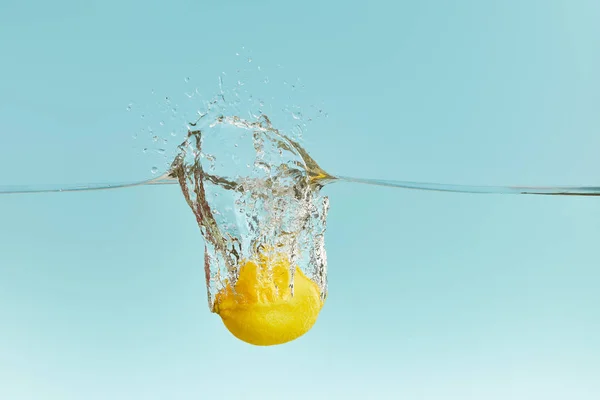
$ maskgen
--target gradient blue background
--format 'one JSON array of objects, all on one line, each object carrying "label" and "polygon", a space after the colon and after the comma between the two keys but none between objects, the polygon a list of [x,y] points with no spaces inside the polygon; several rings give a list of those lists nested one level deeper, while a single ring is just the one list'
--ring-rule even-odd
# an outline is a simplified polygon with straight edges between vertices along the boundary
[{"label": "gradient blue background", "polygon": [[[412,399],[599,399],[600,393],[600,270],[599,266],[600,200],[591,198],[484,196],[417,192],[339,184],[325,189],[332,199],[327,234],[330,286],[328,301],[315,328],[305,337],[283,346],[259,349],[235,340],[207,308],[201,260],[202,237],[177,187],[152,187],[108,192],[0,197],[0,400],[45,399],[331,399],[335,398]],[[283,65],[286,77],[301,77],[306,86],[301,104],[323,104],[330,117],[315,122],[306,136],[306,146],[328,171],[354,176],[478,184],[600,184],[600,4],[597,0],[495,1],[278,1],[55,2],[4,0],[0,4],[0,184],[73,183],[148,178],[159,157],[142,153],[132,136],[140,127],[140,107],[154,108],[155,96],[183,96],[186,76],[201,91],[214,92],[216,76],[235,62],[235,52],[246,45],[265,68]]]}]

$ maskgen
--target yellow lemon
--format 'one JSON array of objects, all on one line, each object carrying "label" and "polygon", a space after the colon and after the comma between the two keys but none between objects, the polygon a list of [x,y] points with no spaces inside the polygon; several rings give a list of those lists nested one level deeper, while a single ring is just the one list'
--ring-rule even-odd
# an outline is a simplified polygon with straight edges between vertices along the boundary
[{"label": "yellow lemon", "polygon": [[254,345],[265,346],[281,344],[297,339],[312,328],[323,305],[318,285],[310,279],[297,267],[295,268],[293,297],[290,288],[291,275],[290,263],[284,255],[276,254],[272,256],[259,255],[258,261],[245,261],[240,264],[239,276],[233,290],[230,284],[216,294],[213,311],[219,315],[227,329],[238,339]]}]

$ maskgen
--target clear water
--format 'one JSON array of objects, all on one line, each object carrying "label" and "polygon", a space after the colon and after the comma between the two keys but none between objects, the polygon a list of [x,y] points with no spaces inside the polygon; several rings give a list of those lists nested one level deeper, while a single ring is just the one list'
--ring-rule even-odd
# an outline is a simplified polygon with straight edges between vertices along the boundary
[{"label": "clear water", "polygon": [[[300,142],[327,172],[343,176],[470,184],[598,184],[600,63],[597,48],[599,10],[597,2],[512,2],[327,2],[250,4],[233,7],[201,2],[166,2],[156,7],[109,2],[95,7],[9,2],[0,14],[2,38],[3,59],[0,98],[0,180],[3,184],[115,182],[151,179],[151,184],[123,190],[28,196],[0,196],[0,399],[49,399],[282,399],[376,398],[380,399],[597,400],[600,392],[600,271],[597,258],[600,204],[595,197],[463,195],[356,184],[326,184],[319,192],[332,200],[327,216],[328,301],[317,324],[304,338],[273,350],[255,349],[232,338],[206,306],[203,241],[193,214],[187,207],[177,181],[165,176],[201,105],[196,87],[209,96],[219,92],[216,77],[225,65],[224,85],[260,93],[228,67],[236,60],[256,71],[265,87],[300,75],[311,89],[301,104],[322,100],[331,116],[314,125]],[[282,89],[275,100],[265,95],[263,111],[277,129],[292,137],[296,111]],[[232,46],[247,44],[260,51],[250,63],[244,55],[236,56]],[[254,121],[240,102],[239,110],[224,114]],[[289,73],[285,79],[273,73],[273,65],[282,62]],[[153,104],[170,95],[171,106],[156,110]]]}]

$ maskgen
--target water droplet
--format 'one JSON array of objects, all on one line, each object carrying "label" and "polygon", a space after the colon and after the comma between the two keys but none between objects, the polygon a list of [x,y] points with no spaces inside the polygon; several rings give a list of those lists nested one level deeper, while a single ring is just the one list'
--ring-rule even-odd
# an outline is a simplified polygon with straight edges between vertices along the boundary
[{"label": "water droplet", "polygon": [[189,79],[191,78],[187,77],[183,80],[187,83],[191,80]]},{"label": "water droplet", "polygon": [[269,78],[267,77],[266,76],[263,82],[266,84],[270,83],[269,82]]},{"label": "water droplet", "polygon": [[133,106],[133,104],[131,103],[129,103],[126,109],[127,111],[131,111],[131,110]]},{"label": "water droplet", "polygon": [[152,96],[153,95],[155,94],[155,90],[153,88],[151,91]]},{"label": "water droplet", "polygon": [[171,134],[172,137],[175,137],[177,135],[175,131],[172,131]]},{"label": "water droplet", "polygon": [[258,71],[261,71],[262,70],[261,66],[259,66],[257,67]]},{"label": "water droplet", "polygon": [[145,115],[143,114],[142,113],[140,117],[141,119],[145,118]]},{"label": "water droplet", "polygon": [[147,152],[148,148],[143,148],[142,152],[145,153]]},{"label": "water droplet", "polygon": [[162,148],[158,148],[160,149],[156,149],[156,152],[159,154],[165,154],[166,150]]},{"label": "water droplet", "polygon": [[241,55],[237,52],[234,54],[237,56]]},{"label": "water droplet", "polygon": [[163,126],[165,125],[164,121],[160,121],[159,123],[162,127]]},{"label": "water droplet", "polygon": [[251,63],[252,62],[252,58],[248,58],[248,63]]},{"label": "water droplet", "polygon": [[297,120],[301,119],[301,113],[297,112],[299,113],[296,113],[292,112],[292,117]]},{"label": "water droplet", "polygon": [[151,173],[154,174],[158,173],[158,168],[156,167],[152,167],[151,169]]},{"label": "water droplet", "polygon": [[152,137],[153,142],[157,142],[159,139],[159,137],[155,135],[155,136]]}]

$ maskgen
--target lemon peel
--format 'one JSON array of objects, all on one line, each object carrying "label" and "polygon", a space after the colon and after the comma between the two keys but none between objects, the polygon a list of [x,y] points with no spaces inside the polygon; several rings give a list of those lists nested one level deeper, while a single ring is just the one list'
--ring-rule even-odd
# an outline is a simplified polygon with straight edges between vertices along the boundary
[{"label": "lemon peel", "polygon": [[284,254],[278,253],[266,255],[262,253],[255,260],[245,260],[240,263],[238,279],[233,288],[229,282],[215,297],[213,311],[219,315],[227,329],[237,338],[247,343],[259,346],[268,346],[286,343],[301,337],[313,327],[324,304],[317,284],[306,276],[300,268],[296,266],[293,279],[293,295],[290,287],[291,279],[290,262]]}]

